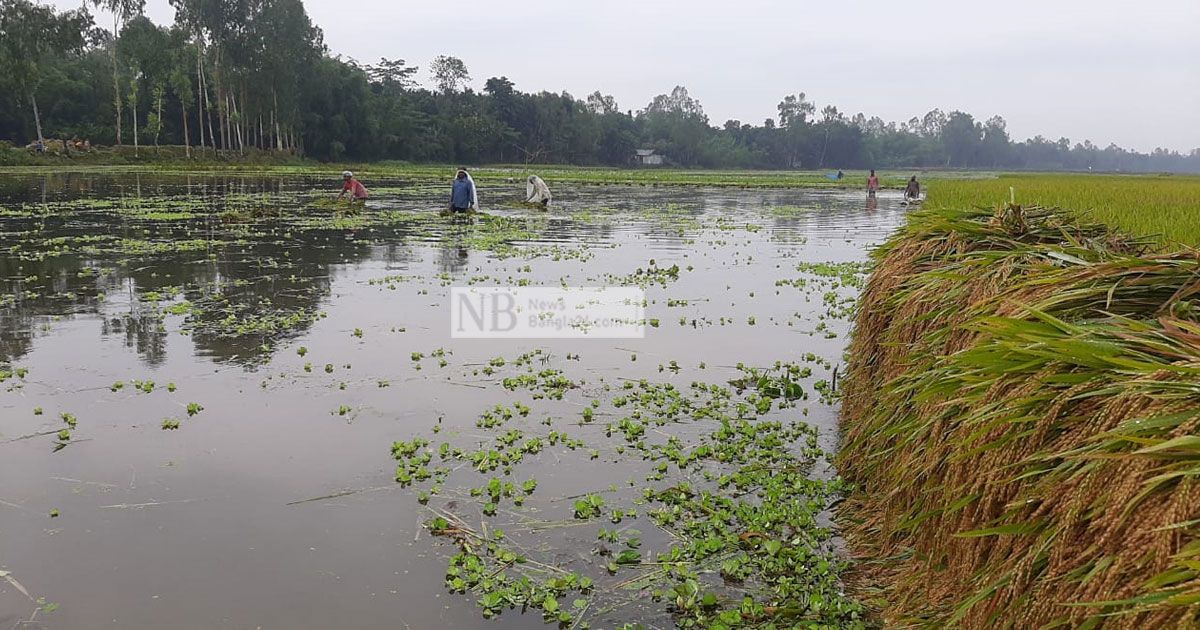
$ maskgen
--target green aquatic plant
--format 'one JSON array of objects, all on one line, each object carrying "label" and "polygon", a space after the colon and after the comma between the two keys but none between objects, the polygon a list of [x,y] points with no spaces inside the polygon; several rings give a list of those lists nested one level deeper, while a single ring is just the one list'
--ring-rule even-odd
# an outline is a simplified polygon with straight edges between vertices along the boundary
[{"label": "green aquatic plant", "polygon": [[574,516],[578,519],[587,519],[596,517],[600,515],[605,504],[604,500],[601,496],[594,494],[590,494],[584,498],[575,502],[574,507]]},{"label": "green aquatic plant", "polygon": [[[821,514],[844,491],[840,482],[811,476],[822,455],[815,429],[802,423],[760,419],[806,396],[799,381],[813,376],[810,366],[782,363],[766,368],[745,367],[735,388],[697,382],[682,390],[670,383],[631,381],[603,388],[607,396],[586,401],[583,410],[610,410],[616,419],[602,428],[615,444],[605,448],[618,468],[648,462],[644,485],[631,478],[632,495],[610,486],[611,499],[594,491],[572,498],[570,519],[595,530],[600,541],[622,545],[619,549],[596,548],[591,565],[599,575],[563,574],[537,558],[539,526],[522,526],[522,515],[510,522],[502,505],[511,501],[513,510],[534,509],[538,515],[556,503],[541,504],[530,494],[538,485],[534,479],[518,485],[506,479],[523,462],[583,448],[592,462],[600,458],[600,445],[553,430],[534,431],[511,426],[527,415],[512,406],[496,405],[482,413],[476,427],[493,435],[492,443],[460,449],[445,441],[434,450],[424,438],[392,444],[400,484],[433,484],[440,490],[452,477],[452,462],[461,461],[487,481],[468,490],[485,519],[504,519],[503,536],[498,523],[475,528],[435,504],[433,491],[417,490],[416,499],[436,515],[426,524],[433,534],[453,540],[460,553],[450,559],[445,583],[453,593],[475,593],[484,616],[494,616],[515,607],[545,611],[547,594],[557,602],[577,591],[571,622],[589,623],[590,610],[611,611],[628,604],[625,588],[652,592],[681,627],[780,627],[799,617],[841,627],[864,627],[862,607],[846,597],[839,578],[845,563],[836,553],[831,530],[818,524]],[[668,537],[654,540],[654,552],[647,551],[643,534],[632,529],[608,530],[599,526],[600,519],[614,527],[649,518]],[[535,369],[528,357],[510,385],[559,377],[554,368]],[[658,426],[694,424],[702,431],[659,431]],[[699,576],[719,571],[726,583],[715,587]],[[511,538],[514,527],[522,542]]]}]

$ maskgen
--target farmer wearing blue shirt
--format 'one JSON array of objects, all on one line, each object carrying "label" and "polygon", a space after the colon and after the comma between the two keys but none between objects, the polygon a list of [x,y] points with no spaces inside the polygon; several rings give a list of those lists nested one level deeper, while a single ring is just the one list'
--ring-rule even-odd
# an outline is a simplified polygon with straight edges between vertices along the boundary
[{"label": "farmer wearing blue shirt", "polygon": [[471,210],[477,210],[477,194],[474,183],[465,169],[459,169],[452,185],[452,190],[450,202],[450,209],[455,212],[465,212]]}]

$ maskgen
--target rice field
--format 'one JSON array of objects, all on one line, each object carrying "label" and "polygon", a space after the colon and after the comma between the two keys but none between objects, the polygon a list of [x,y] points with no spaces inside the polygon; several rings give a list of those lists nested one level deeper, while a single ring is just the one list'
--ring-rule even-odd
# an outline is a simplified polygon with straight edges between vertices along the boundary
[{"label": "rice field", "polygon": [[1084,220],[1102,223],[1132,235],[1155,237],[1167,250],[1175,245],[1200,246],[1200,177],[1178,176],[1142,176],[1067,174],[1004,174],[997,177],[976,180],[952,179],[938,181],[928,186],[927,207],[959,209],[977,207],[993,208],[1011,201],[1026,206],[1057,207],[1071,211]]},{"label": "rice field", "polygon": [[[857,486],[841,513],[856,564],[857,587],[887,626],[1180,628],[1200,625],[1200,511],[1195,482],[1200,467],[1200,321],[1192,296],[1200,289],[1200,262],[1192,251],[1147,255],[1145,238],[1124,237],[1058,210],[1007,206],[997,210],[929,208],[910,215],[907,225],[876,252],[875,269],[860,300],[843,394],[840,473]],[[1060,177],[1010,179],[1019,196],[1080,203],[1108,185],[1123,190],[1106,205],[1111,216],[1135,222],[1133,190],[1156,190],[1162,205],[1173,180],[1106,178],[1085,194],[1071,191]],[[961,204],[999,192],[999,183],[989,187],[973,184],[955,189]]]}]

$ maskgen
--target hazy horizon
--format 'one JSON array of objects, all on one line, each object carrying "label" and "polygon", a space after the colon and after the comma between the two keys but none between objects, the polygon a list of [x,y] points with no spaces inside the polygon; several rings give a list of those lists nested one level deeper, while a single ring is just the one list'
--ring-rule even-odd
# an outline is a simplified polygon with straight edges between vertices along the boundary
[{"label": "hazy horizon", "polygon": [[[906,12],[879,0],[822,5],[751,0],[732,7],[708,1],[617,0],[560,7],[548,0],[504,4],[463,0],[451,11],[440,5],[407,6],[376,0],[305,0],[312,21],[323,30],[329,51],[369,64],[382,57],[399,58],[421,67],[420,82],[429,86],[428,62],[442,53],[465,61],[477,91],[488,77],[506,75],[522,91],[568,92],[579,99],[596,90],[615,96],[622,110],[641,110],[655,96],[683,84],[703,105],[714,127],[731,118],[756,125],[777,114],[775,107],[785,94],[804,92],[819,108],[831,103],[847,116],[859,113],[901,123],[935,108],[966,111],[981,121],[995,114],[1004,117],[1014,142],[1039,135],[1147,152],[1162,147],[1186,153],[1200,146],[1200,1],[1163,0],[1149,7],[1067,0],[1051,4],[1022,0],[988,11],[940,1],[912,2]],[[168,25],[174,17],[167,0],[147,0],[147,16]],[[52,0],[59,8],[78,8],[78,0]],[[94,10],[99,26],[112,25],[107,15]]]}]

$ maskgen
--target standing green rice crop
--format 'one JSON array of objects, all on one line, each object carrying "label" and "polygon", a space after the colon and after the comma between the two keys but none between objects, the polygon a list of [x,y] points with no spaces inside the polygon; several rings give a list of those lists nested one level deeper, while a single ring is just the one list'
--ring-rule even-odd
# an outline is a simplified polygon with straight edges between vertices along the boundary
[{"label": "standing green rice crop", "polygon": [[1027,206],[1035,205],[1068,209],[1084,220],[1102,223],[1132,234],[1155,236],[1167,248],[1179,245],[1200,246],[1200,177],[1178,176],[1135,176],[1072,174],[1021,174],[981,180],[952,180],[938,181],[930,185],[926,207],[937,209],[983,207],[992,208],[1011,202]]}]

